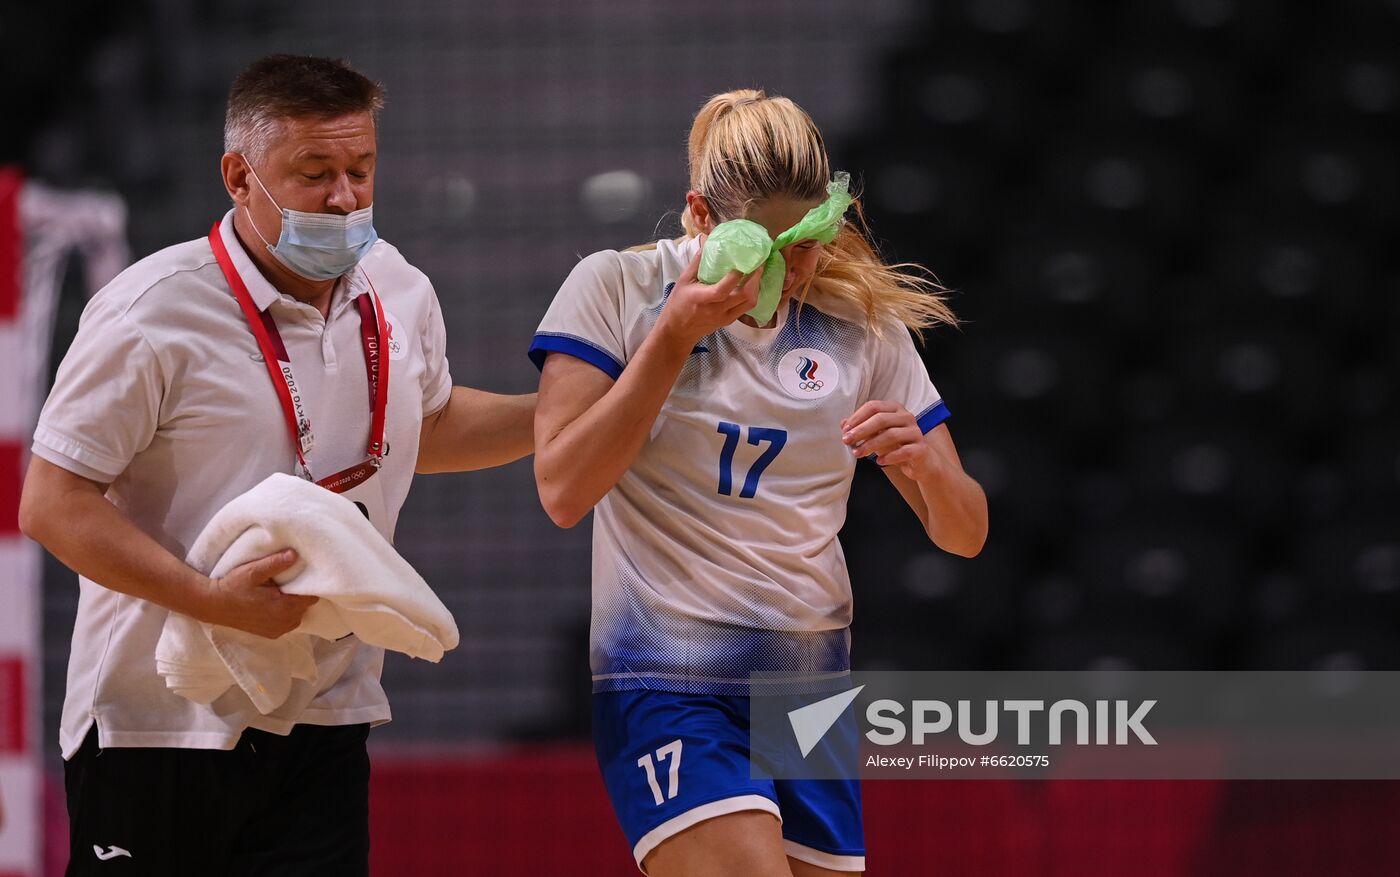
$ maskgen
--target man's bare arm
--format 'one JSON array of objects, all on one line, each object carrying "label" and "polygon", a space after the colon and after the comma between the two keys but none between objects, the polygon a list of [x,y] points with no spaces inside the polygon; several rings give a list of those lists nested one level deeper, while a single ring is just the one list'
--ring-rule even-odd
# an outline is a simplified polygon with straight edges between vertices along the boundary
[{"label": "man's bare arm", "polygon": [[534,449],[533,424],[537,394],[517,395],[501,395],[456,385],[443,409],[424,419],[420,440],[416,472],[423,473],[478,470],[503,465],[531,454]]},{"label": "man's bare arm", "polygon": [[222,578],[212,579],[194,570],[139,528],[105,497],[107,485],[82,477],[35,455],[31,460],[20,503],[20,529],[81,575],[108,588],[179,612],[201,621],[237,628],[273,639],[295,628],[316,598],[283,594],[270,577],[292,566],[297,556],[290,549],[241,565]]}]

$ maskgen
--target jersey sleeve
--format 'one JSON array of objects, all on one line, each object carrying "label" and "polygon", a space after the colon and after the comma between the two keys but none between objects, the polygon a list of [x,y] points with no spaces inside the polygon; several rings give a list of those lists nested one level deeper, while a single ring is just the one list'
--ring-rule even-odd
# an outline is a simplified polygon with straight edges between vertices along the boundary
[{"label": "jersey sleeve", "polygon": [[950,416],[948,409],[934,385],[907,329],[901,324],[893,324],[886,327],[882,337],[875,341],[868,401],[876,400],[897,402],[914,414],[923,433],[927,433]]},{"label": "jersey sleeve", "polygon": [[452,391],[452,381],[446,353],[446,332],[441,307],[434,293],[430,297],[428,318],[423,325],[421,343],[425,365],[422,381],[423,403],[423,415],[428,415],[439,410],[447,403]]},{"label": "jersey sleeve", "polygon": [[162,369],[152,346],[125,314],[111,307],[99,293],[86,307],[77,333],[58,370],[53,387],[40,414],[32,450],[38,456],[80,476],[104,483],[114,481],[152,440],[159,423],[165,383]]},{"label": "jersey sleeve", "polygon": [[541,370],[549,353],[565,353],[596,366],[615,380],[621,375],[626,359],[622,313],[624,284],[619,256],[615,251],[603,251],[589,256],[579,262],[562,285],[536,332],[529,351],[530,358]]}]

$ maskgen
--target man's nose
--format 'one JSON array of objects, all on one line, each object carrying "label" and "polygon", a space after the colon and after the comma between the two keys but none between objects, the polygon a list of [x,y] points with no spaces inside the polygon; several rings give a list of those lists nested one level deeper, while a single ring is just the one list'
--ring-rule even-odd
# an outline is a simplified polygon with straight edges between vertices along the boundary
[{"label": "man's nose", "polygon": [[338,176],[333,184],[331,192],[327,196],[326,205],[330,212],[345,214],[350,213],[357,209],[357,200],[350,184],[348,176],[343,174]]}]

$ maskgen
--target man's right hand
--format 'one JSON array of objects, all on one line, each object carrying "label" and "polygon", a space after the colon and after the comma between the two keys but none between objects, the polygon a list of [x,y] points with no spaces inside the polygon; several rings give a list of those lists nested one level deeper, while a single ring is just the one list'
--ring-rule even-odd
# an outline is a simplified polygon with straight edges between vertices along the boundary
[{"label": "man's right hand", "polygon": [[318,597],[287,594],[282,592],[273,577],[291,567],[297,560],[296,551],[289,549],[241,564],[222,577],[211,579],[204,610],[198,620],[234,628],[272,639],[294,630],[300,623],[305,613]]}]

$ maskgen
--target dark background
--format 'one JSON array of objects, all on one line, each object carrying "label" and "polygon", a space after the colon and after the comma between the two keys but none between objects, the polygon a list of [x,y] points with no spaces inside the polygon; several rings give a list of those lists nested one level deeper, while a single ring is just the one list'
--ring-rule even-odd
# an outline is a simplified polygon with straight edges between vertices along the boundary
[{"label": "dark background", "polygon": [[[130,205],[130,241],[137,256],[198,235],[227,207],[217,176],[224,99],[232,74],[256,56],[277,50],[343,56],[387,86],[376,209],[378,230],[433,279],[446,314],[454,379],[496,391],[530,391],[537,379],[523,352],[557,286],[580,255],[678,233],[688,119],[710,93],[755,85],[797,99],[825,131],[835,167],[852,170],[886,257],[925,264],[951,288],[963,328],[930,333],[924,351],[964,461],[991,498],[992,535],[982,556],[967,562],[933,550],[900,500],[872,467],[860,467],[843,536],[856,592],[855,664],[862,669],[1149,667],[1162,669],[1400,667],[1400,408],[1397,116],[1400,100],[1400,1],[1282,3],[1265,0],[942,0],[715,2],[260,2],[148,0],[135,3],[5,4],[0,35],[7,117],[0,158],[53,185],[117,190]],[[538,507],[528,462],[485,474],[420,478],[399,523],[400,546],[458,616],[464,644],[438,667],[390,658],[385,674],[397,719],[374,736],[383,752],[586,736],[588,526],[558,532]],[[54,733],[76,591],[56,564],[45,592],[47,737]],[[74,292],[58,328],[60,354],[82,302]]]}]

